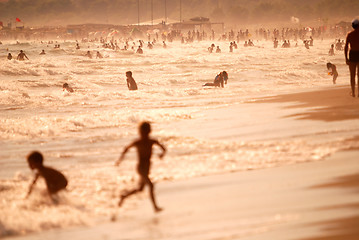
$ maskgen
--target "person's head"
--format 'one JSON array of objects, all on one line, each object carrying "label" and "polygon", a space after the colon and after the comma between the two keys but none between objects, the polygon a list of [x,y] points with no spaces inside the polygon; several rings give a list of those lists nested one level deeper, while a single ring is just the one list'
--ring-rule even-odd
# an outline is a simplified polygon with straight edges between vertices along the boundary
[{"label": "person's head", "polygon": [[37,151],[33,151],[27,156],[27,160],[30,168],[33,169],[37,169],[42,167],[43,165],[43,157],[41,153]]},{"label": "person's head", "polygon": [[68,83],[64,83],[63,86],[63,88],[68,88],[69,87]]},{"label": "person's head", "polygon": [[24,50],[20,50],[20,53],[24,52],[22,51]]},{"label": "person's head", "polygon": [[132,77],[132,72],[131,71],[127,71],[126,73],[126,77]]},{"label": "person's head", "polygon": [[332,65],[329,61],[327,64],[327,69],[329,69],[333,66]]},{"label": "person's head", "polygon": [[225,71],[222,72],[223,77],[227,78],[228,80],[228,73]]},{"label": "person's head", "polygon": [[142,138],[147,137],[148,137],[151,131],[151,126],[149,122],[145,121],[146,122],[142,122],[139,127],[139,131]]},{"label": "person's head", "polygon": [[359,23],[359,19],[355,19],[352,21],[352,25],[353,29],[358,29]]}]

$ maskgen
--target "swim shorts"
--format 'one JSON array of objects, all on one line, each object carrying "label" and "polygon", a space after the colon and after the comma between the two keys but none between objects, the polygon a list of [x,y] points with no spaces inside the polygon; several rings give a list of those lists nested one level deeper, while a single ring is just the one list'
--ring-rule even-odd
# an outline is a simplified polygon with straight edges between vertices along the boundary
[{"label": "swim shorts", "polygon": [[350,50],[349,53],[349,61],[352,62],[359,63],[359,51],[354,51]]}]

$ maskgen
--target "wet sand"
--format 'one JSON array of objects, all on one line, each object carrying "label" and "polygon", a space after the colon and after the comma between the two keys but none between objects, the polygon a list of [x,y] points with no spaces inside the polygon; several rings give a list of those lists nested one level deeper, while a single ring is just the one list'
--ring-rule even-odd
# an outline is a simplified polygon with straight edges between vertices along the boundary
[{"label": "wet sand", "polygon": [[140,196],[140,201],[134,206],[129,199],[123,208],[117,212],[117,220],[111,223],[108,218],[87,227],[65,230],[58,230],[10,239],[108,239],[200,239],[301,239],[305,240],[334,239],[358,239],[359,199],[359,181],[358,177],[359,165],[357,158],[359,151],[349,151],[338,153],[326,160],[274,168],[203,177],[183,181],[158,183],[156,191],[159,203],[165,210],[157,215],[153,212],[146,194]]},{"label": "wet sand", "polygon": [[[56,230],[43,233],[4,239],[70,239],[81,240],[104,239],[108,240],[123,239],[235,239],[258,240],[268,239],[285,240],[359,239],[359,160],[359,149],[354,148],[339,152],[320,161],[299,163],[285,166],[215,175],[171,182],[160,182],[155,186],[159,204],[166,210],[156,215],[153,211],[147,193],[134,197],[136,201],[128,200],[116,214],[117,219],[114,223],[108,219],[94,220],[90,226],[65,230]],[[231,109],[234,117],[240,111],[256,113],[259,119],[256,125],[263,129],[272,126],[280,131],[267,132],[265,136],[258,134],[250,139],[268,137],[289,138],[297,133],[298,127],[319,126],[333,122],[347,124],[347,120],[352,121],[358,119],[359,99],[349,97],[349,87],[337,87],[310,92],[291,94],[255,100],[255,104],[247,103]],[[227,122],[232,124],[231,130],[220,131],[230,116],[218,113],[218,111],[229,112],[225,108],[208,111],[190,123],[203,124],[203,119],[211,118],[211,113],[221,120],[221,125],[208,123],[208,127],[214,127],[210,133],[191,127],[191,134],[201,134],[205,137],[214,138],[250,138],[251,130],[244,134],[243,129],[249,126],[240,125],[249,120],[245,118],[236,123],[232,119]],[[352,136],[351,141],[357,141],[359,136]],[[260,118],[261,114],[268,118]]]}]

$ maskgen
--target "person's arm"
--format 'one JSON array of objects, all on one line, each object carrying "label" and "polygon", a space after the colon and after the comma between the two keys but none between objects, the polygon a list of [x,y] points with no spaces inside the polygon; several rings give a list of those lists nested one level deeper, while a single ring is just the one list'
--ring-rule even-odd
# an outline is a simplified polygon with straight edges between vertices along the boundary
[{"label": "person's arm", "polygon": [[128,150],[134,146],[135,146],[136,142],[134,142],[132,143],[126,147],[124,149],[120,157],[115,163],[116,167],[117,166],[123,161],[124,157]]},{"label": "person's arm", "polygon": [[162,159],[164,156],[167,150],[166,149],[163,145],[156,140],[155,143],[156,144],[162,149],[162,153],[160,154],[159,155],[160,158]]},{"label": "person's arm", "polygon": [[25,53],[24,56],[25,56],[28,61],[29,59]]},{"label": "person's arm", "polygon": [[30,184],[29,190],[26,197],[27,199],[29,197],[32,191],[32,189],[36,182],[39,176],[40,176],[39,173],[36,173],[35,177],[31,185]]},{"label": "person's arm", "polygon": [[349,35],[348,33],[345,44],[344,51],[345,56],[346,64],[349,64],[348,53],[348,51],[349,47],[348,49],[349,41]]}]

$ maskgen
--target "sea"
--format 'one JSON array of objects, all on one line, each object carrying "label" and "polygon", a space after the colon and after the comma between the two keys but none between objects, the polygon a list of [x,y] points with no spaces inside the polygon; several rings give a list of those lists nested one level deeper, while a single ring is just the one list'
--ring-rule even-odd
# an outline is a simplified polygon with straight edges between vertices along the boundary
[{"label": "sea", "polygon": [[[244,104],[256,104],[257,99],[288,93],[347,86],[349,99],[349,75],[342,50],[334,56],[328,56],[328,52],[335,39],[314,39],[314,45],[307,50],[302,41],[293,42],[291,48],[274,48],[271,41],[254,41],[254,47],[244,47],[242,42],[238,43],[238,48],[230,53],[228,41],[203,41],[186,44],[176,41],[167,43],[167,48],[163,48],[161,42],[156,43],[153,49],[143,48],[144,54],[137,54],[131,50],[116,50],[105,48],[98,42],[80,42],[80,49],[76,49],[76,41],[58,40],[59,48],[54,48],[55,43],[35,41],[3,41],[0,49],[0,237],[21,235],[90,224],[101,219],[108,221],[116,206],[120,192],[137,184],[136,163],[136,150],[130,150],[119,167],[113,166],[125,147],[138,137],[138,124],[148,120],[152,126],[151,136],[167,147],[167,155],[161,160],[158,156],[160,149],[154,148],[151,178],[154,182],[173,181],[213,174],[252,170],[311,161],[318,161],[338,151],[358,146],[357,141],[347,140],[359,134],[359,125],[354,121],[316,125],[301,135],[299,129],[289,129],[287,134],[277,134],[273,131],[279,123],[273,122],[264,126],[255,125],[256,119],[250,117],[258,110],[250,110],[245,114],[235,112]],[[26,159],[27,155],[36,149],[44,155],[44,164],[59,170],[69,179],[67,191],[59,193],[56,208],[44,192],[45,184],[40,179],[29,199],[24,199],[35,174],[29,169]],[[207,82],[212,82],[219,71],[227,71],[229,78],[224,88],[202,87]],[[138,86],[138,91],[129,91],[126,84],[125,71],[131,71]],[[336,86],[332,82],[332,77],[328,75],[327,62],[336,64],[339,74]],[[9,51],[15,58],[22,49],[30,60],[21,61],[6,59]],[[208,47],[213,43],[221,48],[222,53],[208,53]],[[125,206],[123,211],[134,206],[137,200],[148,196],[144,193]],[[71,93],[62,90],[63,83],[67,83],[75,90]],[[237,121],[241,121],[242,128],[231,128]],[[88,50],[93,54],[92,60],[85,56]],[[201,135],[198,123],[204,119]],[[251,134],[244,133],[247,125],[251,128]],[[95,58],[98,50],[104,58]],[[46,55],[38,54],[45,49]],[[210,129],[217,125],[222,128]]]}]

